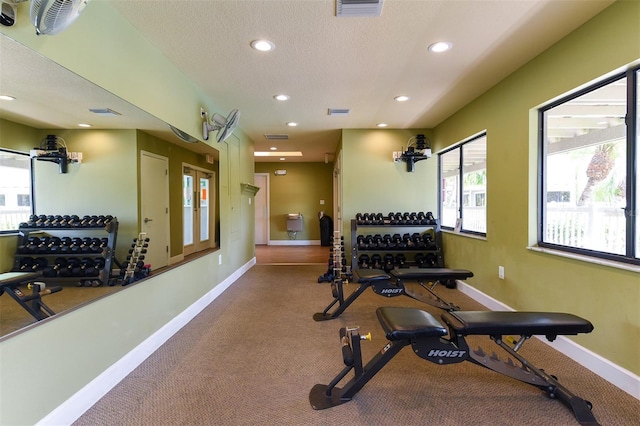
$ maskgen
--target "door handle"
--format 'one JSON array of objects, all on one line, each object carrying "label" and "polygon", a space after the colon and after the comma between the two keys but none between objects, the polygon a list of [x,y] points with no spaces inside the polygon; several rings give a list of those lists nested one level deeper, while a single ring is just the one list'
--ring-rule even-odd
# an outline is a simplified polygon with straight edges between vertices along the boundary
[{"label": "door handle", "polygon": [[144,218],[144,223],[147,223],[153,220],[153,219],[148,218]]}]

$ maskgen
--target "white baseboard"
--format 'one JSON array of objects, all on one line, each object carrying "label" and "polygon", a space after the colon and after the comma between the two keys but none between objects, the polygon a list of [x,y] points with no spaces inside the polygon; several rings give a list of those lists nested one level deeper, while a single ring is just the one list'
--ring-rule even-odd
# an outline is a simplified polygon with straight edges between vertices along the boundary
[{"label": "white baseboard", "polygon": [[108,392],[144,361],[177,332],[197,315],[256,263],[255,257],[237,270],[226,279],[182,312],[111,366],[38,422],[37,425],[68,425],[74,422]]},{"label": "white baseboard", "polygon": [[322,241],[318,240],[269,240],[268,245],[273,246],[290,246],[294,245],[297,246],[301,246],[320,245]]},{"label": "white baseboard", "polygon": [[[615,364],[599,355],[563,336],[558,336],[552,343],[540,336],[535,336],[541,341],[545,343],[574,360],[583,366],[637,399],[640,399],[640,376],[633,373]],[[491,297],[481,292],[475,288],[461,281],[457,281],[457,288],[462,292],[491,310],[506,310],[513,311],[514,309]]]}]

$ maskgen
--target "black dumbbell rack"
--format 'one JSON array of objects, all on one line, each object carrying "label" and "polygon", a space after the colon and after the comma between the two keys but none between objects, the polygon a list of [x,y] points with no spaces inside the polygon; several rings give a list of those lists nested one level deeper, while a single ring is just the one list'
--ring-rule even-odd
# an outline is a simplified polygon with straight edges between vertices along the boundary
[{"label": "black dumbbell rack", "polygon": [[[363,268],[383,269],[387,270],[411,266],[444,268],[442,236],[439,221],[431,216],[422,214],[410,213],[402,214],[398,213],[386,215],[379,213],[358,214],[356,219],[351,219],[351,266],[352,270]],[[361,256],[369,261],[364,264],[359,260]]]},{"label": "black dumbbell rack", "polygon": [[[44,274],[40,280],[46,282],[76,282],[78,286],[90,286],[109,285],[113,265],[115,261],[115,251],[119,224],[117,218],[109,216],[107,221],[100,221],[88,220],[84,222],[74,222],[67,225],[53,226],[40,222],[31,221],[22,225],[19,229],[18,245],[14,259],[13,272],[40,272]],[[56,269],[56,261],[62,261],[69,266],[74,263],[73,273],[61,275]],[[90,274],[86,273],[89,269],[93,270]],[[94,245],[88,242],[93,239]]]}]

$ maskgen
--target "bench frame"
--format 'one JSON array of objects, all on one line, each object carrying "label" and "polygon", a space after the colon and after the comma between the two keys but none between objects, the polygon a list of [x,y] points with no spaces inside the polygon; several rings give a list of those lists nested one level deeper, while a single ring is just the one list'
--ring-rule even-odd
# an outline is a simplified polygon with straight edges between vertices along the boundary
[{"label": "bench frame", "polygon": [[[344,328],[340,330],[345,367],[328,385],[316,384],[309,393],[311,407],[316,410],[326,409],[348,402],[404,347],[411,345],[414,353],[421,358],[439,365],[453,364],[468,361],[520,381],[537,387],[545,392],[549,398],[558,399],[572,411],[577,421],[583,425],[599,425],[591,411],[592,403],[575,395],[559,383],[555,377],[534,366],[517,352],[531,335],[523,335],[511,345],[506,342],[502,335],[492,334],[487,336],[518,362],[519,366],[510,359],[502,360],[496,354],[488,355],[479,346],[477,350],[470,350],[464,336],[458,333],[453,325],[447,322],[447,329],[425,311],[421,311],[433,320],[433,324],[428,331],[416,337],[402,337],[395,339],[387,332],[388,341],[363,368],[360,340],[366,340],[360,335],[357,327]],[[337,386],[352,369],[355,376],[341,388]],[[382,325],[381,311],[388,308],[378,308],[377,313]]]},{"label": "bench frame", "polygon": [[[56,314],[50,307],[45,304],[41,297],[61,291],[62,287],[58,286],[54,287],[44,288],[44,283],[33,281],[37,278],[41,277],[41,273],[12,273],[6,275],[15,275],[10,278],[4,279],[0,279],[0,296],[5,293],[15,300],[18,304],[37,320],[40,321]],[[28,282],[32,290],[32,294],[26,294],[18,287]]]},{"label": "bench frame", "polygon": [[[375,294],[387,297],[393,297],[405,295],[443,310],[458,310],[459,307],[441,298],[434,290],[439,283],[472,277],[474,273],[464,270],[454,270],[442,268],[431,269],[426,268],[393,270],[388,274],[382,270],[372,270],[368,269],[353,271],[360,286],[345,299],[344,290],[344,283],[342,279],[334,279],[331,285],[333,299],[327,307],[320,313],[315,313],[312,318],[316,321],[324,321],[334,319],[340,316],[367,288],[371,287]],[[329,312],[337,303],[338,305],[333,311]],[[422,292],[423,288],[427,293]]]}]

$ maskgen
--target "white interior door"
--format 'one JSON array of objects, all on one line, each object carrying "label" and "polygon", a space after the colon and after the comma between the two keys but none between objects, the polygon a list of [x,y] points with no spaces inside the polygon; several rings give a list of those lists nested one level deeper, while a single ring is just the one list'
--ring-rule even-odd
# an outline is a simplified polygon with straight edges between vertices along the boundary
[{"label": "white interior door", "polygon": [[256,194],[254,198],[255,218],[255,244],[260,245],[264,245],[268,244],[269,238],[269,219],[268,196],[269,175],[266,173],[254,173],[254,185],[259,187],[260,189]]},{"label": "white interior door", "polygon": [[141,184],[141,232],[145,232],[150,240],[144,262],[151,265],[152,270],[167,266],[169,262],[169,242],[170,238],[169,225],[169,196],[168,173],[168,158],[141,151],[140,162]]}]

